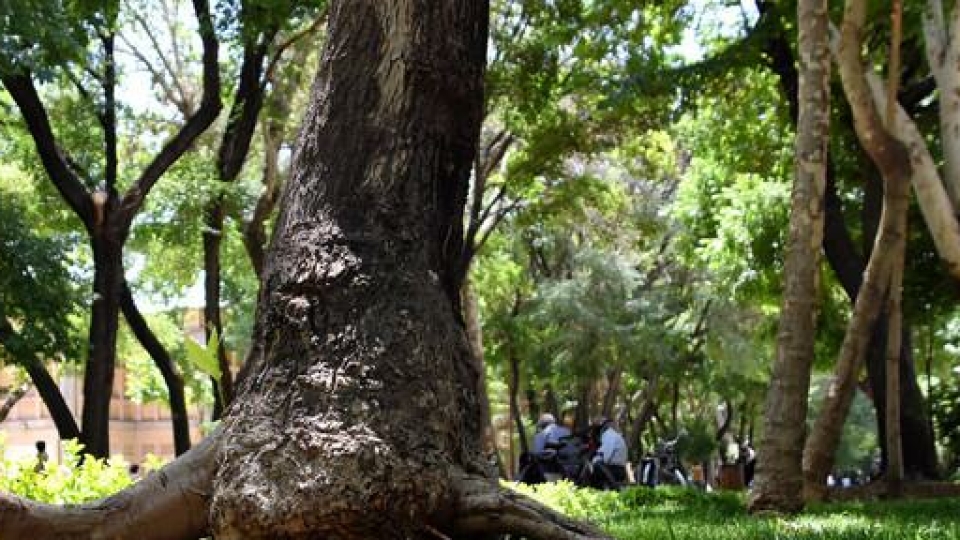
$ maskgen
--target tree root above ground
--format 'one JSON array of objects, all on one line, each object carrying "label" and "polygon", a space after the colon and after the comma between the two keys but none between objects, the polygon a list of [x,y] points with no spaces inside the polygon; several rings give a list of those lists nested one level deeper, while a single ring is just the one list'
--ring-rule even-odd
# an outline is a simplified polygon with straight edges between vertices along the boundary
[{"label": "tree root above ground", "polygon": [[[81,505],[58,506],[39,503],[6,494],[0,495],[0,539],[87,540],[196,540],[208,535],[211,528],[209,506],[213,491],[222,432],[217,431],[185,455],[131,487],[103,500]],[[424,523],[423,528],[436,538],[477,537],[492,534],[517,534],[533,540],[589,540],[611,538],[592,525],[570,519],[521,494],[498,486],[489,479],[476,475],[463,475],[453,483],[452,508],[442,508],[441,514],[452,516],[436,520],[437,524]],[[380,538],[390,538],[396,532],[387,530]],[[341,538],[362,538],[370,536],[345,535]]]}]

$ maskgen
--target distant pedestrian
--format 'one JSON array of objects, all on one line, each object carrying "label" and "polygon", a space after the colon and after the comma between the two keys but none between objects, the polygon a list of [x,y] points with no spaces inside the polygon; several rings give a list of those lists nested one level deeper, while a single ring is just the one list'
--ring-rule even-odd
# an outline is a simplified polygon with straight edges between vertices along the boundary
[{"label": "distant pedestrian", "polygon": [[35,444],[37,452],[36,456],[37,458],[37,462],[34,469],[37,473],[43,472],[45,470],[46,464],[49,459],[49,457],[46,451],[46,446],[45,441],[41,440],[37,440]]}]

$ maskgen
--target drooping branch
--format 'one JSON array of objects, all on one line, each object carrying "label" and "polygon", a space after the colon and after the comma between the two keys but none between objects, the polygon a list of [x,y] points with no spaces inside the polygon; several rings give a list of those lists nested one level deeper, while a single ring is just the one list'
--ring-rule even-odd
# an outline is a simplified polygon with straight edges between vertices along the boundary
[{"label": "drooping branch", "polygon": [[[58,385],[43,363],[31,355],[25,358],[18,359],[26,372],[48,410],[58,431],[59,437],[64,440],[71,439],[76,439],[80,437],[80,430],[72,413],[67,405]],[[0,345],[6,345],[6,341],[14,337],[16,331],[6,318],[0,317]]]},{"label": "drooping branch", "polygon": [[30,385],[26,383],[22,383],[8,390],[0,405],[0,422],[3,422],[13,408],[28,392],[30,388]]},{"label": "drooping branch", "polygon": [[221,439],[221,431],[217,430],[194,448],[171,463],[128,488],[110,497],[96,502],[73,506],[56,506],[39,503],[6,494],[0,494],[0,538],[32,538],[48,540],[92,540],[99,539],[140,540],[195,540],[205,535],[209,528],[209,505]]}]

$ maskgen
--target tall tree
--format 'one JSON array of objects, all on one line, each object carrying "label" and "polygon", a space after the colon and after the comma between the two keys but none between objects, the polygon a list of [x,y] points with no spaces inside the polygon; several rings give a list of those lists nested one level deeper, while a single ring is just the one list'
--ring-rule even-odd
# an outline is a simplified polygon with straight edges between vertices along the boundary
[{"label": "tall tree", "polygon": [[764,412],[764,431],[758,459],[756,486],[751,496],[750,507],[753,511],[797,511],[803,507],[801,463],[806,417],[810,372],[814,354],[815,316],[820,249],[823,232],[823,195],[825,186],[829,125],[830,66],[828,6],[826,0],[800,0],[798,4],[800,75],[799,94],[800,106],[796,145],[796,175],[793,189],[789,236],[785,269],[785,288],[776,356]]},{"label": "tall tree", "polygon": [[[903,326],[901,373],[902,428],[904,435],[904,464],[908,474],[933,478],[937,476],[937,464],[933,434],[930,428],[923,395],[918,386],[912,351],[909,345],[910,325],[904,319]],[[844,208],[838,188],[837,153],[829,156],[825,200],[824,254],[850,301],[854,303],[863,284],[866,267],[865,257],[861,256],[844,217]],[[797,97],[798,74],[795,65],[795,58],[785,24],[782,6],[769,2],[757,2],[762,21],[757,25],[772,24],[774,29],[767,33],[763,47],[766,63],[777,76],[782,95],[787,102],[791,119],[795,125],[799,107]],[[867,369],[878,425],[882,462],[886,462],[885,424],[885,350],[888,332],[885,321],[880,318],[874,326],[867,352]],[[864,250],[869,258],[879,223],[880,204],[876,204],[876,212],[864,210],[862,230],[867,231],[863,240]],[[873,208],[869,201],[882,199],[882,182],[872,181],[868,175],[865,188],[864,207]],[[930,93],[913,90],[908,93],[912,100],[918,101]],[[835,130],[841,138],[846,136],[846,130]],[[844,122],[850,122],[849,115],[843,114]],[[856,137],[851,123],[849,135]]]},{"label": "tall tree", "polygon": [[340,0],[331,5],[329,34],[265,267],[249,371],[219,431],[165,469],[105,503],[64,511],[7,497],[0,498],[0,537],[190,539],[212,532],[216,538],[419,538],[427,535],[469,537],[513,531],[533,539],[599,538],[604,536],[497,486],[480,453],[477,375],[464,331],[454,308],[460,287],[450,266],[457,256],[466,187],[481,119],[488,6],[486,1]]},{"label": "tall tree", "polygon": [[[102,167],[96,180],[63,146],[57,136],[37,86],[38,82],[49,76],[51,68],[26,61],[0,66],[0,81],[18,106],[48,177],[86,229],[93,252],[94,274],[87,361],[84,374],[84,399],[81,440],[89,454],[102,457],[109,456],[109,415],[116,357],[116,343],[120,312],[126,286],[123,269],[123,250],[135,217],[144,205],[147,196],[163,174],[181,157],[216,118],[220,109],[218,47],[209,6],[207,0],[194,0],[194,8],[203,45],[203,93],[200,105],[125,191],[121,194],[118,142],[118,105],[116,97],[118,74],[115,56],[117,5],[109,4],[76,25],[93,28],[99,63],[79,66],[89,75],[90,81],[72,72],[77,68],[69,60],[51,69],[62,68],[80,96],[91,106],[100,126],[103,138]],[[176,419],[174,434],[177,451],[185,451],[190,445],[182,381],[172,363],[162,372],[174,376],[169,382],[172,414]]]},{"label": "tall tree", "polygon": [[[871,93],[861,56],[863,27],[866,19],[866,7],[860,0],[850,0],[846,6],[837,57],[845,94],[853,112],[857,135],[865,150],[881,172],[884,181],[883,208],[879,230],[864,279],[864,286],[860,289],[831,385],[826,397],[823,409],[815,424],[804,450],[805,489],[809,498],[819,498],[823,496],[826,477],[832,467],[834,454],[853,395],[857,377],[866,354],[873,327],[880,316],[884,301],[894,304],[887,309],[893,316],[885,357],[897,357],[893,364],[899,366],[900,346],[899,299],[906,235],[906,225],[912,167],[907,148],[891,132],[891,126],[884,126],[877,101]],[[887,397],[899,399],[898,389]],[[888,365],[887,377],[894,375]]]}]

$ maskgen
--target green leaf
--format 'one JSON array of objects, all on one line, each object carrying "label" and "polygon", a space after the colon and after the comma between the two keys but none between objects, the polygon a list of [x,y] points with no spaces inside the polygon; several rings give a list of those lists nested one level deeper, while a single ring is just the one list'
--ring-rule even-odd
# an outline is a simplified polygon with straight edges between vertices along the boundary
[{"label": "green leaf", "polygon": [[197,343],[188,336],[184,341],[185,348],[188,360],[201,371],[219,381],[222,376],[219,364],[217,351],[219,346],[219,338],[215,330],[211,334],[206,347]]}]

